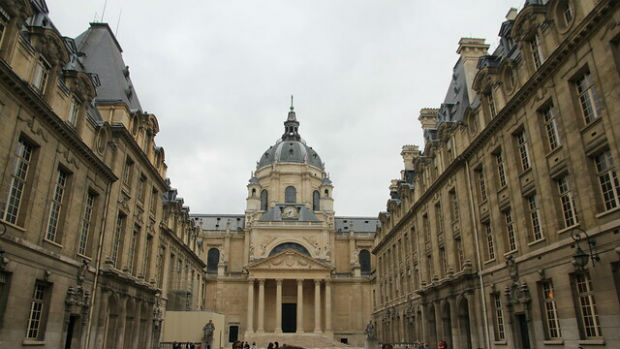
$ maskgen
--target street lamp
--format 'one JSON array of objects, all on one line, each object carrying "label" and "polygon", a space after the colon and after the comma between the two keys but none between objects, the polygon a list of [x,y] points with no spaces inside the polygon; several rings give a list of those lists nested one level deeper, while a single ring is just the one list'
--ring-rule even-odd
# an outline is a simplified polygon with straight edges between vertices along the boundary
[{"label": "street lamp", "polygon": [[[595,253],[593,252],[593,248],[596,244],[594,240],[591,240],[587,232],[579,228],[574,228],[571,232],[571,237],[576,243],[576,250],[573,259],[572,263],[576,268],[581,269],[585,268],[589,262],[589,260],[592,260],[592,266],[595,266],[596,262],[600,261],[600,257]],[[587,253],[581,248],[580,243],[584,238],[587,245],[589,253]]]}]

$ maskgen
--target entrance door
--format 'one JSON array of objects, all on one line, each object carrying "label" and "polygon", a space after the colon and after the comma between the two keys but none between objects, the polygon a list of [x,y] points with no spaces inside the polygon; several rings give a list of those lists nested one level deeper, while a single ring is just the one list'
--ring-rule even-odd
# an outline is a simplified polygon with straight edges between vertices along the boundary
[{"label": "entrance door", "polygon": [[72,344],[74,331],[78,320],[79,320],[79,316],[75,315],[71,315],[69,319],[69,323],[67,329],[65,343],[65,349],[69,349],[72,348]]},{"label": "entrance door", "polygon": [[520,334],[521,346],[521,348],[526,349],[530,349],[529,331],[528,330],[527,320],[525,314],[517,314],[516,316]]},{"label": "entrance door", "polygon": [[282,322],[281,327],[283,332],[287,333],[296,332],[296,303],[282,303]]}]

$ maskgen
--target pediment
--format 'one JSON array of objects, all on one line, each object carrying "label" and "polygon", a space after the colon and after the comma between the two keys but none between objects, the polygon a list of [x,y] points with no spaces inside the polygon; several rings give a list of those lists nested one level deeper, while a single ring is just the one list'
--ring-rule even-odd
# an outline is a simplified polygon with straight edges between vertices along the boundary
[{"label": "pediment", "polygon": [[247,269],[250,271],[259,271],[266,270],[270,271],[274,270],[295,271],[319,271],[330,272],[333,268],[329,265],[316,260],[292,249],[288,249],[279,253],[257,262],[248,265]]}]

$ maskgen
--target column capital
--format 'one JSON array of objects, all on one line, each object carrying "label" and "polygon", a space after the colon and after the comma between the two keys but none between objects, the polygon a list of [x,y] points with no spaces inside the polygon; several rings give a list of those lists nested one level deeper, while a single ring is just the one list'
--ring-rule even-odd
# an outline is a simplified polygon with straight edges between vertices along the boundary
[{"label": "column capital", "polygon": [[322,280],[323,279],[314,279],[315,286],[316,285],[320,285]]},{"label": "column capital", "polygon": [[326,286],[327,286],[331,285],[332,281],[331,279],[325,279],[324,282]]},{"label": "column capital", "polygon": [[283,280],[282,278],[278,278],[277,280],[276,278],[276,281],[278,285],[282,285]]},{"label": "column capital", "polygon": [[262,278],[261,279],[257,279],[260,285],[264,285],[264,284],[266,280]]},{"label": "column capital", "polygon": [[249,278],[247,279],[248,283],[252,284],[257,280],[254,278]]},{"label": "column capital", "polygon": [[305,279],[296,279],[296,280],[298,284],[303,283]]}]

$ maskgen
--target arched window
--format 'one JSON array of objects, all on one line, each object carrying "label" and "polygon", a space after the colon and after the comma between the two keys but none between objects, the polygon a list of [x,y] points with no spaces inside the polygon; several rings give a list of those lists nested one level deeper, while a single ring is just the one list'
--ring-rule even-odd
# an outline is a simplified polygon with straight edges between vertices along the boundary
[{"label": "arched window", "polygon": [[281,244],[277,246],[270,252],[269,256],[272,256],[288,249],[291,249],[306,255],[311,256],[308,250],[303,246],[297,243],[290,242],[286,242]]},{"label": "arched window", "polygon": [[295,187],[291,186],[290,186],[285,189],[285,203],[296,203],[296,191]]},{"label": "arched window", "polygon": [[369,274],[370,272],[371,267],[370,258],[370,253],[367,249],[362,249],[359,253],[359,262],[362,275],[363,274]]},{"label": "arched window", "polygon": [[266,211],[268,207],[268,194],[267,190],[262,190],[261,193],[261,210]]},{"label": "arched window", "polygon": [[320,196],[319,192],[315,190],[313,193],[313,211],[319,211],[320,209]]},{"label": "arched window", "polygon": [[207,261],[207,272],[217,272],[219,263],[220,255],[219,249],[215,248],[211,248],[208,252]]}]

